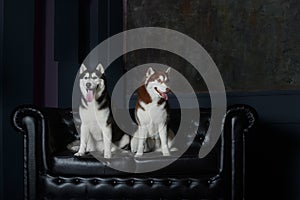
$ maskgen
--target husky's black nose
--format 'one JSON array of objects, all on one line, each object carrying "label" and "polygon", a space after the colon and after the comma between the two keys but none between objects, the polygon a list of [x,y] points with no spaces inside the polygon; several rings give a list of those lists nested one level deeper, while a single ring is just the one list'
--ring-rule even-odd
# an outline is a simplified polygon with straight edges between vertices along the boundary
[{"label": "husky's black nose", "polygon": [[86,83],[86,87],[89,88],[91,87],[91,83]]}]

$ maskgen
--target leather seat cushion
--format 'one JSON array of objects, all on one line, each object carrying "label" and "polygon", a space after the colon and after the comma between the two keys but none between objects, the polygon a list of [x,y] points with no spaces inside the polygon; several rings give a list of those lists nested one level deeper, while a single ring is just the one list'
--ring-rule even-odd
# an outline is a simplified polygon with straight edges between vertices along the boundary
[{"label": "leather seat cushion", "polygon": [[[90,154],[85,155],[81,157],[75,157],[74,152],[68,151],[70,150],[66,150],[53,155],[50,163],[51,169],[51,173],[55,174],[68,175],[73,175],[90,176],[99,175],[103,176],[108,175],[108,176],[115,175],[121,175],[125,173],[111,168],[107,166],[107,163],[98,160]],[[134,163],[130,156],[122,155],[122,157],[119,155],[115,155],[108,161],[123,168],[131,168],[135,167]]]},{"label": "leather seat cushion", "polygon": [[[108,165],[118,166],[119,169],[132,169],[138,172],[142,169],[146,169],[154,165],[161,165],[174,159],[174,162],[166,167],[154,172],[156,176],[183,175],[189,175],[214,174],[218,173],[220,157],[216,153],[212,153],[200,160],[197,156],[185,155],[176,160],[175,157],[170,156],[166,157],[162,156],[160,152],[154,152],[158,154],[150,157],[146,152],[141,158],[137,158],[128,153],[117,153],[113,154],[112,158],[108,160],[100,159],[100,161],[96,159],[97,155],[93,154],[94,155],[88,154],[78,158],[73,155],[74,153],[68,150],[66,150],[51,156],[50,170],[52,174],[59,175],[86,176],[128,176],[129,173],[124,172],[113,169]],[[151,175],[152,171],[148,173],[144,173],[141,175]]]}]

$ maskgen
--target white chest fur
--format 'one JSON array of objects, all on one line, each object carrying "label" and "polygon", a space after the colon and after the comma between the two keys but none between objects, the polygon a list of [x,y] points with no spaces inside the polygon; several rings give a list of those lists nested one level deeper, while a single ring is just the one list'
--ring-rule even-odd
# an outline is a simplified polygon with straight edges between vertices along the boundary
[{"label": "white chest fur", "polygon": [[159,105],[157,102],[153,102],[146,104],[142,102],[140,102],[142,109],[141,108],[137,110],[137,115],[139,122],[140,126],[147,127],[149,136],[152,137],[158,136],[159,129],[164,126],[166,125],[167,116],[167,112],[165,108],[165,102]]},{"label": "white chest fur", "polygon": [[109,108],[106,108],[99,110],[99,104],[94,100],[86,103],[85,106],[79,106],[79,113],[81,120],[81,133],[80,146],[79,151],[74,155],[78,156],[82,156],[87,150],[88,152],[95,151],[104,151],[104,158],[111,158],[111,125],[107,123],[108,118],[110,113]]},{"label": "white chest fur", "polygon": [[86,103],[86,107],[80,106],[79,108],[79,112],[82,123],[83,124],[87,125],[92,123],[105,124],[108,118],[109,114],[109,109],[107,108],[99,110],[99,104],[94,100],[91,102]]}]

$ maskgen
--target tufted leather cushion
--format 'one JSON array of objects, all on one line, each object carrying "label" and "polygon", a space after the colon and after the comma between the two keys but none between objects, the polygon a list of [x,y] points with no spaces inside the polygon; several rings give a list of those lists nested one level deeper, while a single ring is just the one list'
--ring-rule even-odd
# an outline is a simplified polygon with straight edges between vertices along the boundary
[{"label": "tufted leather cushion", "polygon": [[[76,176],[82,175],[95,176],[120,175],[125,173],[110,168],[107,164],[100,161],[96,159],[92,156],[88,154],[84,156],[80,157],[75,157],[73,154],[75,153],[68,150],[66,150],[56,154],[52,156],[51,169],[51,174],[62,175],[72,175]],[[121,167],[126,168],[135,168],[134,163],[130,156],[122,155],[114,155],[109,161]]]},{"label": "tufted leather cushion", "polygon": [[163,178],[154,178],[150,177],[144,178],[135,177],[125,178],[116,177],[104,178],[90,177],[92,178],[76,177],[66,177],[60,176],[42,175],[40,178],[41,185],[40,196],[44,199],[121,199],[195,199],[199,200],[203,199],[223,199],[217,188],[220,187],[221,181],[220,176],[205,176],[194,178],[175,177]]},{"label": "tufted leather cushion", "polygon": [[[124,175],[128,175],[128,173],[119,171],[109,167],[107,164],[94,158],[94,157],[88,154],[80,158],[74,157],[72,152],[65,150],[52,156],[52,161],[50,170],[52,174],[59,175],[71,175],[78,176],[82,175],[95,176],[107,176]],[[189,155],[184,156],[174,162],[170,165],[160,170],[154,172],[155,175],[165,176],[172,175],[186,175],[217,174],[219,170],[219,155],[213,152],[210,155],[203,159],[199,159],[198,157]],[[172,156],[168,157],[163,157],[160,152],[157,152],[157,157],[148,158],[146,153],[145,156],[141,158],[136,158],[131,155],[127,153],[123,153],[122,155],[118,154],[117,155],[113,154],[113,157],[108,161],[116,165],[118,165],[118,167],[126,169],[127,168],[134,169],[139,172],[139,169],[148,167],[154,164],[162,164],[167,161],[174,159]]]}]

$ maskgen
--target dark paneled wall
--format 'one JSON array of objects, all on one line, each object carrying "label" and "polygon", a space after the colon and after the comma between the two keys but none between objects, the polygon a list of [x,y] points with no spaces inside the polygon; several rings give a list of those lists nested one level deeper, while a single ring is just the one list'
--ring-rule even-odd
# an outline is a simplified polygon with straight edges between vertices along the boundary
[{"label": "dark paneled wall", "polygon": [[78,24],[79,20],[78,13],[79,13],[78,0],[75,1],[71,0],[65,0],[61,1],[55,1],[55,41],[54,45],[55,49],[54,53],[55,59],[58,63],[58,107],[70,107],[72,102],[71,96],[72,96],[73,83],[75,79],[78,68],[79,70],[78,47],[79,42],[78,37],[79,28]]},{"label": "dark paneled wall", "polygon": [[[0,182],[1,194],[0,199],[23,199],[23,139],[22,135],[15,132],[12,128],[10,121],[10,116],[14,108],[22,104],[30,104],[37,103],[34,98],[40,95],[49,95],[48,91],[43,91],[34,87],[37,76],[46,77],[45,88],[50,88],[51,92],[58,93],[58,101],[54,98],[44,102],[50,105],[57,105],[60,107],[71,107],[73,83],[80,64],[85,56],[97,43],[122,30],[123,21],[122,16],[122,0],[112,2],[110,7],[108,6],[110,1],[90,0],[87,5],[94,15],[89,16],[85,22],[92,22],[89,27],[88,31],[79,25],[79,13],[81,9],[79,6],[79,1],[63,0],[55,1],[55,8],[49,8],[54,5],[46,1],[46,18],[52,25],[43,28],[53,31],[53,23],[55,26],[54,38],[47,38],[47,34],[51,36],[50,32],[38,31],[35,26],[42,22],[35,23],[35,9],[40,9],[34,0],[25,1],[19,0],[0,0],[0,111],[0,126],[1,130],[0,139]],[[40,51],[51,57],[46,57],[45,60],[40,62],[41,68],[45,67],[42,62],[46,62],[49,71],[54,66],[51,77],[58,78],[57,83],[53,80],[49,80],[48,74],[42,74],[43,70],[39,71],[39,66],[35,64],[35,56],[34,45],[41,47]],[[115,68],[111,69],[112,73],[119,74],[124,69],[117,64]],[[36,40],[36,36],[44,37],[38,34],[46,34],[47,41]],[[87,52],[80,52],[79,48],[88,43]],[[79,33],[86,32],[90,33],[89,37],[79,37]],[[44,99],[38,97],[40,106]],[[56,42],[53,50],[52,42]],[[102,23],[107,25],[99,28]],[[86,15],[92,14],[86,11]],[[55,15],[55,19],[49,19]],[[112,23],[107,22],[111,18]],[[92,18],[96,15],[99,18]],[[2,48],[4,51],[2,57]],[[46,44],[45,48],[42,44]],[[99,12],[102,10],[106,12]]]},{"label": "dark paneled wall", "polygon": [[[127,0],[127,29],[139,27],[152,26],[163,27],[173,29],[186,34],[196,40],[208,51],[217,65],[223,77],[227,90],[239,91],[244,90],[279,89],[300,89],[300,60],[299,56],[300,46],[300,28],[299,24],[300,16],[300,1],[296,0],[231,0],[227,1],[221,0],[150,0]],[[180,66],[185,69],[184,74],[191,74],[190,65],[179,60],[174,60],[174,66]],[[142,56],[133,56],[128,58],[129,63],[136,63],[147,58],[145,54]],[[196,79],[192,79],[198,91],[204,91],[203,84]],[[162,60],[169,61],[167,55],[160,55]],[[155,55],[150,52],[148,57],[156,57]]]},{"label": "dark paneled wall", "polygon": [[17,134],[12,128],[10,121],[10,115],[13,109],[20,104],[33,103],[33,61],[34,53],[33,49],[34,39],[34,1],[32,0],[25,1],[19,0],[4,0],[4,27],[3,44],[3,64],[1,84],[3,88],[3,112],[1,117],[1,121],[3,118],[3,145],[1,151],[3,154],[3,176],[0,177],[3,181],[4,193],[4,199],[23,199],[23,138],[21,134]]},{"label": "dark paneled wall", "polygon": [[[3,78],[3,23],[4,17],[3,10],[4,12],[3,5],[4,7],[3,0],[0,0],[0,79],[1,81]],[[3,124],[4,120],[2,119],[0,121],[0,177],[3,177],[3,131]],[[2,82],[0,81],[0,117],[2,118],[3,116],[3,91]],[[4,179],[0,178],[0,199],[3,199],[3,180]]]}]

